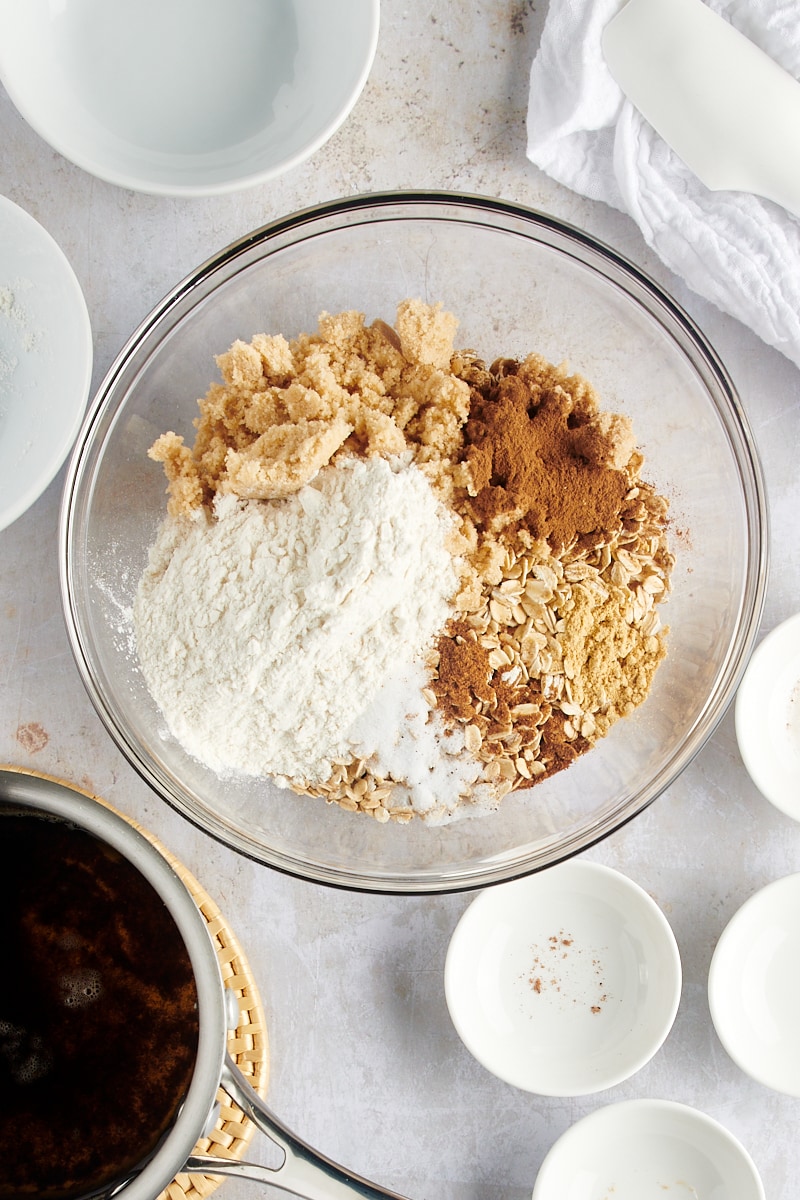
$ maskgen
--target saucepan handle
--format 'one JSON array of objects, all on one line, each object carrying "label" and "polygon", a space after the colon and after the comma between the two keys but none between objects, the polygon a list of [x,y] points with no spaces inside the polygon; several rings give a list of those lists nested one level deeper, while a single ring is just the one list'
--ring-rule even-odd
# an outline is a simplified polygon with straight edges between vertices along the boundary
[{"label": "saucepan handle", "polygon": [[212,1156],[193,1155],[187,1161],[185,1171],[221,1176],[234,1176],[268,1183],[276,1188],[309,1200],[351,1200],[354,1196],[367,1200],[406,1200],[401,1195],[382,1188],[346,1170],[311,1147],[286,1127],[271,1111],[227,1054],[220,1084],[240,1107],[246,1116],[284,1152],[284,1162],[276,1168],[235,1160],[228,1160]]}]

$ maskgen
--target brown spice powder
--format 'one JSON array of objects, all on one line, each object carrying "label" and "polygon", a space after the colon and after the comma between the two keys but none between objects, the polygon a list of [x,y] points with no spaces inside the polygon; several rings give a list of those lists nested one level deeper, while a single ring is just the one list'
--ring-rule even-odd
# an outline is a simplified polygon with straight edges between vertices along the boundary
[{"label": "brown spice powder", "polygon": [[[447,721],[469,721],[475,716],[476,702],[487,707],[487,727],[484,740],[488,744],[501,737],[513,721],[518,732],[534,732],[539,721],[540,759],[548,775],[567,767],[590,747],[590,743],[580,736],[567,738],[563,718],[543,697],[539,685],[513,686],[500,678],[490,665],[487,652],[476,639],[469,625],[464,620],[453,620],[437,642],[438,662],[437,678],[430,684],[438,705]],[[522,776],[515,785],[520,786],[531,781]],[[521,707],[532,709],[527,715],[518,715]]]},{"label": "brown spice powder", "polygon": [[432,685],[439,706],[447,716],[453,719],[469,720],[474,713],[475,699],[488,701],[493,697],[490,682],[492,671],[486,650],[474,639],[469,636],[470,630],[464,621],[456,620],[449,623],[448,633],[438,640],[439,665],[437,678]]},{"label": "brown spice powder", "polygon": [[500,376],[485,391],[473,389],[469,420],[465,426],[466,460],[471,470],[475,494],[470,507],[477,525],[489,531],[525,528],[534,539],[546,539],[556,553],[580,537],[615,526],[629,485],[626,473],[616,465],[618,447],[633,446],[624,417],[612,428],[597,421],[598,403],[588,387],[572,392],[556,381],[536,376],[537,360],[526,360],[525,364],[502,362]]}]

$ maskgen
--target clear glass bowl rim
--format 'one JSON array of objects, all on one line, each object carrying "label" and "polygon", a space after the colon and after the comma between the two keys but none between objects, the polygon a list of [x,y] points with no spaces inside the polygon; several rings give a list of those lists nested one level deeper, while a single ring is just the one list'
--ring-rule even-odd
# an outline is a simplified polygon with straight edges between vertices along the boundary
[{"label": "clear glass bowl rim", "polygon": [[[156,305],[129,337],[96,390],[68,464],[59,517],[59,572],[63,613],[72,654],[86,691],[105,728],[132,767],[156,794],[196,827],[242,855],[293,877],[352,891],[415,895],[463,892],[519,878],[572,857],[606,839],[646,809],[681,775],[716,730],[736,692],[758,632],[763,610],[769,561],[769,520],[762,467],[744,408],[725,366],[694,320],[654,279],[608,245],[575,226],[533,208],[487,196],[431,190],[407,191],[399,190],[355,195],[310,206],[269,222],[226,246],[192,271]],[[726,409],[720,413],[740,471],[749,540],[745,582],[736,631],[710,702],[688,736],[677,761],[633,795],[627,804],[565,839],[556,850],[478,867],[449,869],[417,876],[343,871],[270,852],[238,835],[223,822],[197,813],[171,785],[170,777],[153,767],[137,743],[116,720],[94,676],[73,589],[73,536],[78,519],[75,504],[93,435],[103,419],[116,382],[163,319],[214,274],[250,252],[287,234],[300,236],[323,222],[366,223],[370,220],[409,219],[415,217],[437,220],[461,219],[529,236],[549,246],[564,249],[629,294],[667,329],[696,372],[722,396]]]}]

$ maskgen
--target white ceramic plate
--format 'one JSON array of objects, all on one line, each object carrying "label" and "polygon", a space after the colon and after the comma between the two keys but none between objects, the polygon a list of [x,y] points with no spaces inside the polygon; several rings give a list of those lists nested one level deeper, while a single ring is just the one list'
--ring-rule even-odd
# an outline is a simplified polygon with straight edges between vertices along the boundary
[{"label": "white ceramic plate", "polygon": [[762,1084],[793,1096],[800,1096],[800,874],[792,874],[765,886],[741,906],[721,935],[712,957],[708,982],[709,1005],[714,1026],[725,1049],[741,1069]]},{"label": "white ceramic plate", "polygon": [[445,995],[455,1028],[474,1057],[502,1080],[527,1091],[550,1096],[578,1096],[611,1087],[637,1072],[659,1049],[673,1024],[681,992],[681,964],[674,936],[665,916],[647,893],[623,874],[601,865],[576,859],[522,880],[488,890],[471,903],[454,930],[445,962]]},{"label": "white ceramic plate", "polygon": [[7,527],[28,509],[54,478],[65,459],[78,432],[88,397],[92,365],[92,337],[88,313],[81,288],[67,259],[52,237],[25,211],[6,198],[0,196],[0,529]]},{"label": "white ceramic plate", "polygon": [[79,166],[104,180],[132,189],[171,195],[218,194],[265,181],[300,163],[327,140],[350,113],[368,77],[377,44],[380,0],[147,0],[71,0],[65,4],[47,0],[0,0],[0,76],[19,112],[50,145]]},{"label": "white ceramic plate", "polygon": [[749,775],[760,792],[777,808],[796,820],[800,820],[800,613],[781,623],[764,638],[753,653],[738,690],[735,708],[736,733],[741,755]]},{"label": "white ceramic plate", "polygon": [[551,1148],[540,1169],[533,1192],[533,1200],[741,1200],[764,1200],[764,1188],[752,1159],[731,1133],[709,1116],[689,1106],[668,1101],[646,1099],[623,1102],[601,1108],[574,1124]]}]

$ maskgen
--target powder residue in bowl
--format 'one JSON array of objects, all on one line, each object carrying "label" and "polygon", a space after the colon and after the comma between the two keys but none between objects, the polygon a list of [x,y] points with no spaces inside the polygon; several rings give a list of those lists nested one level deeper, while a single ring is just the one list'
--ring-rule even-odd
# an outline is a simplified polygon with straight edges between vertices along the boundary
[{"label": "powder residue in bowl", "polygon": [[135,615],[137,643],[146,679],[176,738],[208,766],[273,776],[294,789],[383,820],[421,816],[433,824],[495,808],[503,796],[566,767],[646,698],[667,644],[657,607],[667,595],[673,560],[666,539],[667,502],[641,476],[643,460],[627,417],[603,411],[590,383],[536,355],[486,364],[473,352],[454,350],[457,321],[440,307],[408,299],[399,305],[394,327],[354,312],[321,316],[318,331],[289,340],[276,333],[237,343],[217,359],[222,378],[200,401],[193,447],[173,432],[162,435],[149,451],[168,475],[169,511],[142,583]]},{"label": "powder residue in bowl", "polygon": [[611,999],[606,984],[602,950],[581,943],[569,932],[560,929],[548,936],[546,940],[532,945],[530,965],[520,978],[521,1008],[535,1020],[536,1008],[531,1006],[531,994],[548,1002],[551,1006],[566,1009],[587,1010],[594,1015],[600,1014]]}]

